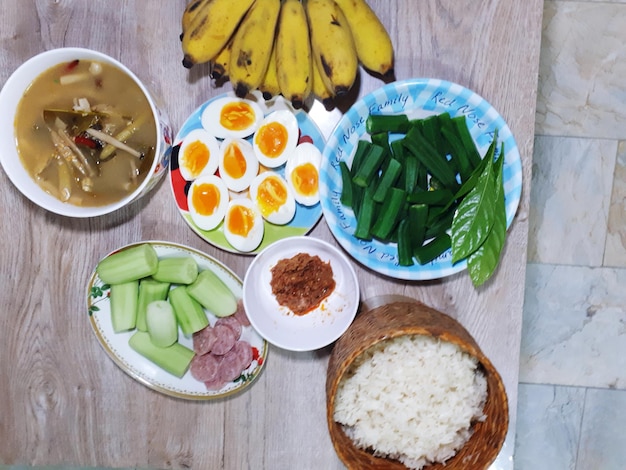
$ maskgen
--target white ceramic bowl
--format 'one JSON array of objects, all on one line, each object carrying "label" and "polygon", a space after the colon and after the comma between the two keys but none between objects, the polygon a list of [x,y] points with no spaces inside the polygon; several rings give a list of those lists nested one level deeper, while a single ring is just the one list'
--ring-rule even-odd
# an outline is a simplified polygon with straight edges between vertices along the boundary
[{"label": "white ceramic bowl", "polygon": [[[270,343],[283,349],[295,351],[311,351],[327,346],[339,338],[347,329],[354,319],[359,305],[360,291],[357,277],[351,262],[338,248],[325,241],[310,236],[297,236],[280,240],[268,246],[257,255],[247,270],[243,284],[243,302],[252,326]],[[317,255],[324,262],[330,263],[336,285],[332,293],[315,309],[303,315],[296,315],[286,307],[280,305],[273,294],[270,283],[272,279],[271,269],[281,260],[290,258],[299,253],[306,253],[312,256]]]},{"label": "white ceramic bowl", "polygon": [[[98,51],[81,48],[60,48],[47,51],[32,57],[14,71],[0,91],[0,142],[0,163],[10,179],[20,192],[34,203],[47,210],[60,215],[81,218],[98,216],[110,213],[128,204],[149,192],[164,174],[168,167],[171,150],[172,130],[166,113],[156,105],[154,96],[130,69],[118,61]],[[96,207],[81,207],[60,201],[46,192],[35,182],[22,165],[15,143],[14,122],[18,104],[24,92],[35,78],[48,69],[58,64],[71,61],[76,59],[95,60],[116,66],[133,79],[149,101],[157,127],[157,137],[155,157],[149,175],[133,193],[114,203]]]}]

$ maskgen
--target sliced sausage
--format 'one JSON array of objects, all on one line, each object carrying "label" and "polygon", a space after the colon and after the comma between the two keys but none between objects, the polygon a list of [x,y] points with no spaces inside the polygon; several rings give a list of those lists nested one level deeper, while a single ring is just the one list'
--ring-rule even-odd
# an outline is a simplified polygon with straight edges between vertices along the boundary
[{"label": "sliced sausage", "polygon": [[241,374],[251,363],[253,358],[252,347],[247,341],[238,341],[228,353],[223,356],[221,361],[220,361],[218,374],[221,379],[226,382],[232,381],[238,378]]},{"label": "sliced sausage", "polygon": [[218,373],[214,379],[203,382],[208,390],[215,391],[219,390],[224,387],[226,383],[220,378]]},{"label": "sliced sausage", "polygon": [[234,349],[232,349],[225,354],[220,363],[220,366],[218,371],[218,375],[221,380],[225,382],[231,382],[241,375],[241,370],[239,367],[239,360],[236,353],[235,353]]},{"label": "sliced sausage", "polygon": [[213,346],[216,340],[217,339],[212,327],[209,325],[203,329],[193,334],[193,348],[197,355],[203,355],[211,352]]},{"label": "sliced sausage", "polygon": [[215,326],[220,325],[224,325],[232,329],[235,335],[237,341],[241,336],[242,330],[242,326],[238,319],[232,315],[231,316],[223,317],[219,318],[215,324]]},{"label": "sliced sausage", "polygon": [[212,348],[212,353],[216,355],[223,355],[232,349],[235,344],[237,340],[236,335],[232,328],[228,326],[224,325],[218,325],[217,322],[213,329],[216,336],[216,340]]},{"label": "sliced sausage", "polygon": [[242,371],[241,366],[241,361],[239,356],[237,353],[237,349],[235,345],[228,353],[223,356],[218,369],[218,374],[221,380],[225,382],[230,382],[234,380],[240,376]]},{"label": "sliced sausage", "polygon": [[216,356],[212,354],[205,354],[203,355],[195,355],[190,364],[190,371],[192,376],[197,380],[203,382],[214,380],[219,374],[219,367],[220,359]]},{"label": "sliced sausage", "polygon": [[247,369],[251,364],[253,359],[253,355],[252,346],[246,341],[241,340],[236,343],[232,350],[237,354],[240,364],[241,370],[243,371]]},{"label": "sliced sausage", "polygon": [[243,302],[240,298],[237,303],[237,308],[233,316],[238,319],[240,323],[244,326],[250,326],[250,322],[247,316],[246,312],[244,308]]}]

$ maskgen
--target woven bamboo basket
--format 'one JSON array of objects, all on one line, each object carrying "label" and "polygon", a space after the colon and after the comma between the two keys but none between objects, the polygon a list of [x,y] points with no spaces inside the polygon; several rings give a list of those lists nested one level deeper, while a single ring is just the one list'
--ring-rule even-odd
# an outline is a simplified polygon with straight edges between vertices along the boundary
[{"label": "woven bamboo basket", "polygon": [[480,470],[488,468],[497,456],[504,442],[508,429],[509,421],[507,396],[500,375],[472,337],[462,325],[449,316],[418,302],[404,300],[383,305],[362,313],[358,316],[344,335],[338,340],[333,348],[329,361],[326,386],[327,422],[331,439],[338,456],[349,469],[399,469],[407,469],[400,461],[373,456],[371,452],[357,448],[343,430],[341,425],[333,419],[336,392],[342,377],[354,360],[368,348],[382,341],[404,335],[427,335],[456,344],[464,351],[477,358],[487,380],[488,394],[484,410],[487,419],[473,424],[473,434],[467,443],[445,464],[433,464],[426,466],[423,470]]}]

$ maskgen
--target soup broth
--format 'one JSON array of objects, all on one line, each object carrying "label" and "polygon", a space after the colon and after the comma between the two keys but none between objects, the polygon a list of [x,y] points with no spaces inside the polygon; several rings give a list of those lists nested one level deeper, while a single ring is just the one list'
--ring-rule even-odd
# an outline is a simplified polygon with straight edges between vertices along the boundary
[{"label": "soup broth", "polygon": [[61,200],[78,206],[100,206],[119,201],[134,191],[146,178],[154,161],[157,138],[156,125],[149,102],[135,81],[116,66],[95,61],[77,60],[50,68],[34,80],[23,95],[16,112],[15,129],[17,149],[23,164],[33,179],[47,192]]}]

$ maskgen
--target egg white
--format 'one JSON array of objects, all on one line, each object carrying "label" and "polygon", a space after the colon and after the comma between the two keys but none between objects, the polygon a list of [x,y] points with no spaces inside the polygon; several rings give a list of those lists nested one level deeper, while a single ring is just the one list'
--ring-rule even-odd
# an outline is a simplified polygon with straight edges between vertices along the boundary
[{"label": "egg white", "polygon": [[[241,192],[248,188],[250,184],[259,171],[259,163],[254,153],[253,147],[247,140],[238,138],[227,138],[221,143],[220,148],[219,162],[218,167],[220,176],[225,183],[229,190],[236,192]],[[243,174],[238,177],[227,172],[225,165],[225,158],[230,147],[237,146],[245,162],[245,170]]]},{"label": "egg white", "polygon": [[[217,175],[203,175],[194,180],[190,186],[187,196],[189,212],[193,222],[197,227],[203,230],[211,230],[215,228],[221,223],[225,216],[229,201],[228,189],[223,181]],[[212,214],[204,214],[195,207],[193,199],[194,191],[198,190],[203,184],[211,185],[215,187],[219,194],[219,201]]]},{"label": "egg white", "polygon": [[[296,209],[296,201],[285,179],[278,173],[271,171],[267,171],[259,174],[250,184],[250,198],[258,208],[264,219],[273,224],[278,225],[286,225],[293,219]],[[272,211],[267,210],[259,201],[259,189],[263,187],[270,178],[282,186],[286,195],[286,200],[276,209]]]},{"label": "egg white", "polygon": [[[264,234],[264,225],[262,215],[256,206],[250,199],[244,198],[238,198],[230,201],[227,208],[223,228],[225,238],[230,245],[237,250],[243,252],[250,252],[254,250],[261,244]],[[234,211],[241,207],[249,213],[252,217],[252,225],[245,237],[230,230],[231,221]]]},{"label": "egg white", "polygon": [[319,171],[321,164],[322,155],[320,151],[314,144],[307,142],[303,142],[297,146],[292,155],[286,162],[285,171],[285,178],[289,186],[293,193],[296,202],[306,206],[313,206],[319,202],[319,188],[318,186],[313,194],[305,194],[298,186],[297,172],[299,168],[310,163],[316,169],[317,173],[318,185],[319,183]]},{"label": "egg white", "polygon": [[[184,137],[179,148],[178,159],[181,176],[188,181],[192,181],[201,175],[215,173],[218,167],[219,155],[219,144],[216,138],[205,130],[201,128],[191,131]],[[208,153],[208,160],[206,164],[196,168],[196,162],[192,162],[188,153],[190,146],[196,143],[205,146]]]},{"label": "egg white", "polygon": [[[299,135],[299,128],[297,119],[293,113],[286,109],[274,111],[264,117],[255,133],[253,140],[253,145],[255,153],[260,163],[269,168],[277,168],[284,164],[297,146]],[[283,126],[286,132],[286,140],[284,143],[284,149],[277,156],[268,155],[262,148],[259,142],[260,137],[263,135],[264,130],[274,124]]]},{"label": "egg white", "polygon": [[[237,138],[245,138],[253,134],[258,128],[264,116],[262,109],[257,103],[251,100],[228,96],[224,96],[209,103],[202,113],[201,120],[203,128],[214,135],[218,138],[223,139],[228,137]],[[241,129],[231,129],[223,125],[219,120],[224,106],[241,103],[248,105],[251,111],[254,115],[251,124]]]}]

